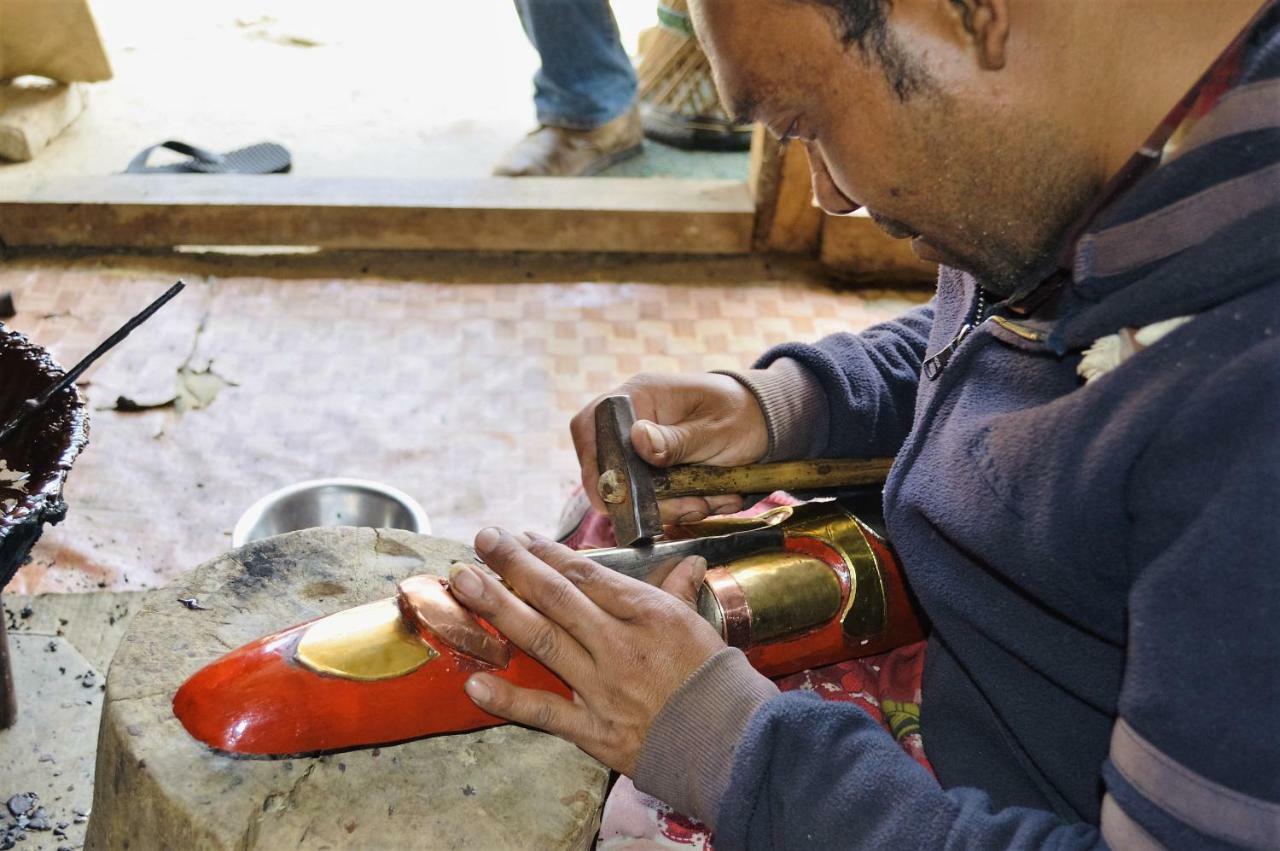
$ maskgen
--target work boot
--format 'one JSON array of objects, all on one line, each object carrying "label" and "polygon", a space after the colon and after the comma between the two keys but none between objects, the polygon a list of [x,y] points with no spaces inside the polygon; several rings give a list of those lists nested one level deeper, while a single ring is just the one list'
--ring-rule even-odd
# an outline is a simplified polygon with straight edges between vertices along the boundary
[{"label": "work boot", "polygon": [[634,107],[623,115],[597,128],[582,130],[554,127],[543,125],[534,130],[506,154],[502,161],[494,168],[493,175],[501,176],[585,176],[594,174],[642,152],[643,133],[638,111]]}]

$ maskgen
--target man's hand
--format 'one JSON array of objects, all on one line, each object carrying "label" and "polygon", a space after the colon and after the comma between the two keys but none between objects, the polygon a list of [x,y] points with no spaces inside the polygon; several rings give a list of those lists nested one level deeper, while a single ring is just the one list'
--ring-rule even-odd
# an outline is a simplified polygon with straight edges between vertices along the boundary
[{"label": "man's hand", "polygon": [[539,690],[521,688],[490,674],[476,673],[465,685],[468,696],[486,712],[559,735],[617,771],[630,775],[651,723],[666,702],[700,665],[725,646],[713,628],[698,616],[692,606],[706,570],[705,560],[695,557],[682,561],[659,588],[628,578],[546,539],[528,541],[493,528],[481,531],[474,541],[477,553],[516,593],[475,567],[460,565],[451,573],[450,586],[457,599],[562,678],[574,691],[573,701]]},{"label": "man's hand", "polygon": [[[707,373],[671,375],[640,374],[607,395],[627,395],[632,399],[637,419],[631,433],[632,444],[642,459],[658,467],[694,463],[728,466],[752,463],[761,459],[768,450],[768,434],[764,415],[753,393],[731,376]],[[573,417],[570,427],[581,470],[584,488],[594,507],[603,514],[608,512],[597,491],[598,476],[594,408],[602,395]],[[742,497],[735,495],[701,497],[685,497],[659,502],[663,522],[691,522],[713,514],[732,513],[742,509]]]}]

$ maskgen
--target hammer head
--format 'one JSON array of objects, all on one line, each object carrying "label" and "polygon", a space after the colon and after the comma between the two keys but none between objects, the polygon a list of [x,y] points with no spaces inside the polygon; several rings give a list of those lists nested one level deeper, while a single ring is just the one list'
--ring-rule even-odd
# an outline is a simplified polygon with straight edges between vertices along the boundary
[{"label": "hammer head", "polygon": [[647,546],[661,533],[662,528],[653,479],[653,469],[637,455],[632,445],[630,435],[635,419],[634,408],[630,397],[623,395],[605,397],[595,408],[597,459],[599,472],[598,493],[607,505],[619,546]]}]

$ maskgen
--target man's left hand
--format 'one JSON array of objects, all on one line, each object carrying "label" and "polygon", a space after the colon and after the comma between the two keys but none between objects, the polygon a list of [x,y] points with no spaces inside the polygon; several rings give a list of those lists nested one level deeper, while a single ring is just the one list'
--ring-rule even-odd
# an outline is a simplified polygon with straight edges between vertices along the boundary
[{"label": "man's left hand", "polygon": [[474,542],[479,555],[514,591],[472,566],[459,566],[451,573],[450,586],[458,600],[563,679],[575,693],[572,701],[547,692],[519,687],[492,675],[477,672],[465,683],[468,696],[486,712],[563,737],[615,770],[630,775],[653,719],[685,680],[724,645],[716,631],[696,614],[693,604],[707,566],[703,558],[691,558],[681,562],[658,588],[619,574],[547,539],[531,540],[492,528],[481,531]]}]

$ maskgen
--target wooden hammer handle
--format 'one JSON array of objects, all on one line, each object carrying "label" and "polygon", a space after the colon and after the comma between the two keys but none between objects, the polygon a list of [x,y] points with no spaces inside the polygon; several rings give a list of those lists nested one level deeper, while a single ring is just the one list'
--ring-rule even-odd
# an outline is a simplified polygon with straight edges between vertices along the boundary
[{"label": "wooden hammer handle", "polygon": [[791,461],[730,467],[703,465],[680,466],[656,472],[653,481],[656,496],[659,500],[691,495],[758,494],[782,490],[804,491],[884,483],[894,458],[872,459],[826,459]]}]

